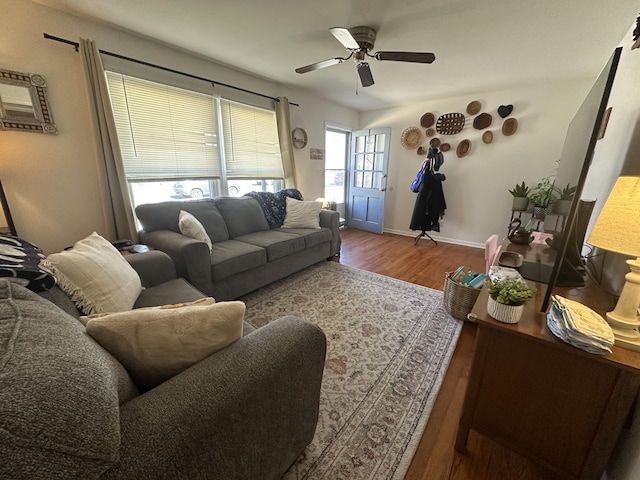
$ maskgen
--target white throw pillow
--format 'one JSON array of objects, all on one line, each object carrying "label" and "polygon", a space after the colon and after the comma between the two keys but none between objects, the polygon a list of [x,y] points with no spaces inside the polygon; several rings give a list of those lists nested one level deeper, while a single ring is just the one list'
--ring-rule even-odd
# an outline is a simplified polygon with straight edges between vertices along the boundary
[{"label": "white throw pillow", "polygon": [[60,288],[67,293],[81,311],[89,314],[93,313],[130,311],[142,290],[141,282],[137,273],[112,244],[95,232],[85,238],[75,243],[72,249],[49,255],[41,264],[52,271]]},{"label": "white throw pillow", "polygon": [[129,373],[138,387],[146,390],[158,385],[217,351],[238,340],[242,335],[245,304],[237,301],[215,303],[212,298],[204,298],[193,303],[136,309],[131,311],[90,317],[86,323],[87,333],[122,363]]},{"label": "white throw pillow", "polygon": [[192,214],[183,210],[180,210],[179,215],[179,220],[178,224],[180,231],[182,234],[199,240],[207,244],[210,251],[212,248],[212,243],[204,227]]},{"label": "white throw pillow", "polygon": [[283,223],[282,228],[320,228],[319,220],[320,212],[322,208],[322,202],[316,201],[300,201],[286,196],[286,215]]}]

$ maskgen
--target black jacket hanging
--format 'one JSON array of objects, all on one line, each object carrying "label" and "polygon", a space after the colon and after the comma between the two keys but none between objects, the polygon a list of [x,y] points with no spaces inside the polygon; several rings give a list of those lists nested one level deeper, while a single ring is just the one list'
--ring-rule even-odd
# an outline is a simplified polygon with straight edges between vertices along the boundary
[{"label": "black jacket hanging", "polygon": [[429,156],[423,165],[424,173],[422,183],[419,189],[410,223],[410,229],[424,231],[440,231],[439,220],[444,214],[446,207],[446,203],[442,187],[442,183],[446,178],[444,174],[436,173],[442,164],[442,154],[435,149],[435,156],[431,150]]}]

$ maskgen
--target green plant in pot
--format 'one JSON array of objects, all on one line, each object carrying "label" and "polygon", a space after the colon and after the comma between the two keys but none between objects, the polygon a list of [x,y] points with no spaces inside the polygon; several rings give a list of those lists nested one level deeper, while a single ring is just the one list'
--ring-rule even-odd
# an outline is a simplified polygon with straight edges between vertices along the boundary
[{"label": "green plant in pot", "polygon": [[523,180],[521,184],[517,184],[514,188],[509,190],[509,192],[513,197],[513,203],[512,210],[522,211],[526,210],[528,205],[529,200],[528,196],[530,192],[530,189]]},{"label": "green plant in pot", "polygon": [[527,301],[535,296],[536,290],[532,288],[522,279],[508,278],[498,278],[486,280],[484,284],[488,291],[489,297],[487,307],[488,314],[493,318],[504,323],[517,323],[521,317],[524,305]]},{"label": "green plant in pot", "polygon": [[554,203],[559,198],[560,190],[554,185],[555,179],[552,183],[551,176],[542,179],[536,186],[531,189],[531,193],[529,197],[530,202],[532,202],[534,206],[534,218],[541,220],[543,220],[548,212],[549,206]]},{"label": "green plant in pot", "polygon": [[577,187],[567,184],[561,191],[560,189],[559,199],[555,202],[554,207],[554,213],[562,215],[568,215]]}]

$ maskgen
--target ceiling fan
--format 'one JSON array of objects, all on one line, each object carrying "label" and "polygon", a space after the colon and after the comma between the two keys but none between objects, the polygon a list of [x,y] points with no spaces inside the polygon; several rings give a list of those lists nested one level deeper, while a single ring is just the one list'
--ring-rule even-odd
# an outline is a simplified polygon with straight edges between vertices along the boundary
[{"label": "ceiling fan", "polygon": [[359,77],[363,87],[372,86],[374,82],[369,64],[365,61],[367,56],[381,61],[393,61],[423,63],[432,63],[435,59],[435,55],[431,53],[387,51],[379,51],[374,54],[368,52],[373,48],[376,37],[376,30],[367,26],[357,26],[349,29],[338,27],[328,29],[334,36],[350,53],[347,57],[337,57],[298,68],[294,71],[301,74],[338,64],[353,58],[356,64]]}]

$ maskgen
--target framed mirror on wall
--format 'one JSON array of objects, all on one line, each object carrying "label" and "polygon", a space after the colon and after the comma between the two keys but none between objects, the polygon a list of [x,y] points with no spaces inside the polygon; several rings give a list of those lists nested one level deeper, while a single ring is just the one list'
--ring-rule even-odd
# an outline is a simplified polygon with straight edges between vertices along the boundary
[{"label": "framed mirror on wall", "polygon": [[42,75],[17,72],[0,69],[0,130],[11,130],[28,131],[49,134],[58,134],[47,99],[46,81]]}]

